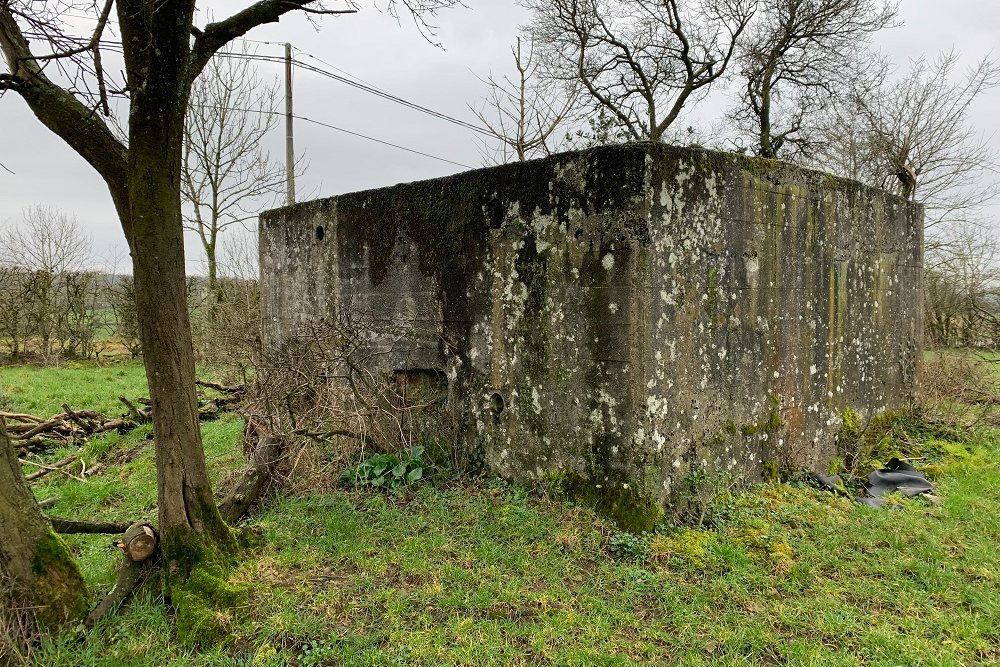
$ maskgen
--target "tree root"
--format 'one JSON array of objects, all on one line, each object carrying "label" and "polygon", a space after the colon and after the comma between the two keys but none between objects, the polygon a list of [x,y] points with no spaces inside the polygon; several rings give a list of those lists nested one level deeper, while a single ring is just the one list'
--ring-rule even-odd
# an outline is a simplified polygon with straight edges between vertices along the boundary
[{"label": "tree root", "polygon": [[153,527],[146,523],[138,522],[132,524],[125,529],[123,538],[115,544],[123,553],[123,558],[118,570],[116,582],[112,590],[85,619],[85,627],[90,628],[100,619],[118,609],[146,579],[150,573],[154,571],[159,561],[159,542],[158,535]]},{"label": "tree root", "polygon": [[154,570],[154,559],[137,562],[126,556],[119,567],[116,583],[111,591],[84,620],[85,627],[90,628],[99,620],[110,613],[118,609],[145,580],[148,574]]},{"label": "tree root", "polygon": [[232,525],[247,514],[252,507],[264,496],[271,487],[277,466],[284,456],[286,449],[286,442],[284,438],[274,435],[262,437],[249,458],[249,466],[240,477],[235,486],[219,503],[219,510],[224,520]]}]

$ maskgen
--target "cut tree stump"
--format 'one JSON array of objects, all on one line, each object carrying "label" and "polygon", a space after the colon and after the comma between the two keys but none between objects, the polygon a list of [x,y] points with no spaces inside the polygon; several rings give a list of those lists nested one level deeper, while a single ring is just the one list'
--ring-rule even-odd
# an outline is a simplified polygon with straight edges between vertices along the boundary
[{"label": "cut tree stump", "polygon": [[136,522],[129,526],[124,532],[124,537],[115,545],[120,549],[134,562],[145,561],[156,551],[158,544],[158,536],[155,530],[148,523]]}]

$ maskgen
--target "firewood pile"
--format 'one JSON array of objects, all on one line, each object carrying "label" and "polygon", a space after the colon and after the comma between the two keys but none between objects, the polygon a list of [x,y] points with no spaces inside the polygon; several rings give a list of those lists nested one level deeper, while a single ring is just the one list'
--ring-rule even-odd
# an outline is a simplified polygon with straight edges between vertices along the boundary
[{"label": "firewood pile", "polygon": [[[58,447],[81,446],[91,437],[112,431],[124,434],[140,424],[150,422],[152,417],[151,401],[147,398],[129,399],[121,395],[119,399],[127,411],[120,416],[110,416],[94,410],[75,410],[66,403],[62,404],[63,411],[47,417],[15,412],[0,412],[0,417],[5,423],[7,432],[19,455],[44,452]],[[217,395],[209,397],[199,392],[199,415],[202,420],[216,419],[222,412],[234,408],[242,399],[246,389],[241,385],[229,386],[216,383],[198,381],[200,386],[215,390]],[[40,456],[37,461],[20,460],[25,464],[38,469],[25,476],[30,482],[57,470],[65,472],[70,464],[78,460],[76,455],[71,455],[55,463],[43,463]],[[80,478],[86,469],[81,463]]]},{"label": "firewood pile", "polygon": [[35,451],[59,446],[83,444],[88,437],[115,430],[125,432],[135,427],[135,423],[126,418],[108,416],[92,410],[74,410],[64,403],[63,411],[47,418],[23,413],[0,412],[0,416],[6,421],[6,429],[15,447],[22,451]]}]

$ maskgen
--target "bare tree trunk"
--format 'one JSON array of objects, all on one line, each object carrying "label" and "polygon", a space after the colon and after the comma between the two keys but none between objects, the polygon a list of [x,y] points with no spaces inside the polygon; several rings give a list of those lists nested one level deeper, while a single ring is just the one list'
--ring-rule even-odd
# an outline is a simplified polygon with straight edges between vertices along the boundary
[{"label": "bare tree trunk", "polygon": [[31,610],[41,628],[52,628],[82,619],[88,611],[88,597],[85,583],[67,547],[52,530],[49,523],[43,515],[23,475],[14,449],[6,433],[5,425],[0,418],[0,574],[13,585],[0,591],[0,616]]},{"label": "bare tree trunk", "polygon": [[208,288],[212,301],[213,307],[218,301],[218,289],[217,266],[216,250],[213,244],[209,253],[207,253]]},{"label": "bare tree trunk", "polygon": [[178,100],[176,94],[156,100],[154,89],[143,94],[134,96],[130,133],[129,168],[134,277],[144,363],[148,376],[155,434],[158,477],[159,528],[169,591],[172,579],[183,582],[207,550],[229,552],[235,548],[235,538],[218,511],[206,466],[199,422],[191,325],[187,305],[179,172],[162,166],[180,164],[184,99]]}]

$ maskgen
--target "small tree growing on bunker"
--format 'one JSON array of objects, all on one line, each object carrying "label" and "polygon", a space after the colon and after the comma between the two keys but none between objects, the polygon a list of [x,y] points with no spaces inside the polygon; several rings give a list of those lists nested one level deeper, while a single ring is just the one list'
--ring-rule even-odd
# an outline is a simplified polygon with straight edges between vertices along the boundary
[{"label": "small tree growing on bunker", "polygon": [[516,78],[490,76],[484,81],[490,89],[480,108],[472,110],[486,128],[497,145],[484,144],[484,153],[489,160],[500,163],[513,159],[521,161],[550,154],[558,141],[557,131],[566,123],[579,95],[578,86],[574,80],[566,84],[544,76],[534,42],[529,39],[527,45],[522,45],[522,39],[518,37],[516,46],[511,49],[517,74]]},{"label": "small tree growing on bunker", "polygon": [[997,192],[994,181],[996,157],[987,137],[979,132],[971,122],[972,108],[982,94],[1000,84],[1000,71],[996,60],[988,56],[975,63],[963,73],[960,69],[960,53],[951,50],[934,58],[914,61],[906,71],[896,74],[887,67],[870,81],[856,81],[850,92],[835,107],[824,144],[815,161],[820,167],[923,203],[926,208],[925,228],[929,230],[939,226],[978,220],[984,205],[995,199]]},{"label": "small tree growing on bunker", "polygon": [[726,71],[734,57],[738,41],[746,29],[757,7],[757,0],[666,0],[659,2],[644,0],[524,0],[534,14],[527,31],[543,51],[550,77],[565,82],[578,81],[594,113],[605,112],[631,139],[660,141],[687,105],[700,99]]},{"label": "small tree growing on bunker", "polygon": [[[0,89],[16,92],[40,121],[61,138],[101,175],[109,189],[132,255],[137,308],[144,363],[149,380],[156,448],[158,515],[168,592],[185,583],[197,566],[235,548],[236,540],[214,500],[204,454],[198,417],[191,324],[187,308],[181,199],[184,121],[193,82],[219,49],[261,24],[275,22],[293,10],[319,14],[354,13],[354,8],[328,9],[310,0],[258,0],[228,17],[200,27],[195,24],[196,0],[107,0],[101,3],[0,0],[0,48],[9,71],[0,73]],[[117,82],[103,65],[102,46],[114,8],[120,35],[126,81]],[[92,32],[80,38],[73,35],[65,15],[87,13],[97,20]],[[450,6],[455,0],[406,0],[401,4],[417,15]],[[128,112],[127,138],[113,130],[111,99],[121,99]],[[38,54],[29,45],[28,36],[40,35]],[[393,11],[398,3],[387,0],[386,9]]]},{"label": "small tree growing on bunker", "polygon": [[779,0],[764,4],[747,32],[747,37],[739,50],[740,75],[736,78],[742,90],[730,117],[751,139],[754,153],[763,157],[773,158],[807,153],[820,138],[818,120],[835,96],[844,89],[845,78],[854,75],[865,76],[866,72],[857,72],[857,52],[862,49],[868,36],[892,24],[898,5],[874,0]]}]

